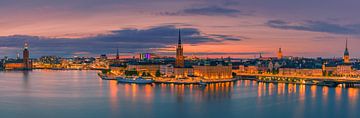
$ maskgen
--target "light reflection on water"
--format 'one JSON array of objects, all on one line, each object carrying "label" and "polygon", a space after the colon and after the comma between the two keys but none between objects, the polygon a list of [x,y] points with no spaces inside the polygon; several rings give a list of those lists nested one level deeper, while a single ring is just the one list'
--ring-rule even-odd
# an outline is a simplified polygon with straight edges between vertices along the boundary
[{"label": "light reflection on water", "polygon": [[0,115],[6,117],[151,117],[180,117],[268,117],[353,117],[360,116],[359,88],[333,88],[314,86],[280,83],[276,84],[272,83],[258,83],[254,81],[242,80],[236,82],[232,82],[213,84],[203,87],[196,85],[153,84],[151,85],[119,84],[115,81],[106,81],[99,79],[96,75],[96,71],[68,71],[36,70],[35,71],[25,72],[20,71],[0,72]]}]

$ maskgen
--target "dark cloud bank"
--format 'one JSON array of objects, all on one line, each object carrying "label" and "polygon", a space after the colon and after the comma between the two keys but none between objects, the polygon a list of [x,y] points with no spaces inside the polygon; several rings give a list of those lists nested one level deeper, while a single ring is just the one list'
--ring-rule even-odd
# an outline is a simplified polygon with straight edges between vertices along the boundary
[{"label": "dark cloud bank", "polygon": [[310,32],[321,32],[334,34],[349,35],[359,35],[360,33],[360,24],[355,24],[343,25],[337,24],[321,21],[311,21],[311,20],[298,23],[289,22],[282,20],[268,20],[270,21],[266,22],[266,25],[273,28],[289,30],[312,31]]},{"label": "dark cloud bank", "polygon": [[[178,35],[178,29],[173,25],[166,25],[164,26],[157,26],[146,29],[125,29],[112,31],[108,34],[97,35],[93,37],[79,38],[53,38],[33,36],[21,35],[4,36],[0,37],[0,47],[6,49],[17,49],[15,50],[7,50],[8,54],[15,55],[21,48],[24,42],[30,42],[30,48],[32,52],[32,56],[37,57],[43,55],[50,55],[71,56],[75,54],[85,54],[96,55],[106,53],[114,53],[118,47],[122,53],[134,53],[148,51],[152,49],[168,47],[177,43]],[[194,28],[181,28],[181,33],[183,41],[187,44],[195,44],[193,45],[204,43],[213,42],[234,41],[240,41],[242,37],[235,37],[226,35],[214,34],[208,35],[210,34],[201,33],[198,29]]]},{"label": "dark cloud bank", "polygon": [[164,15],[171,16],[188,15],[196,15],[213,16],[231,16],[233,17],[243,15],[251,15],[251,13],[249,12],[243,11],[236,9],[224,7],[218,6],[205,6],[201,7],[195,7],[187,8],[180,10],[176,12],[163,12],[159,14]]}]

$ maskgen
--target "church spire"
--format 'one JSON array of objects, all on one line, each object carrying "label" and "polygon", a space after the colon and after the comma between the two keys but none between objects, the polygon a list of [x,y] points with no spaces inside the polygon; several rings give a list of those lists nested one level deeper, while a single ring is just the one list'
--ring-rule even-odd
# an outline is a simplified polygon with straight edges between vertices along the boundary
[{"label": "church spire", "polygon": [[181,39],[181,32],[179,28],[178,41],[178,45],[176,49],[176,59],[175,66],[178,67],[184,67],[184,62],[183,49]]},{"label": "church spire", "polygon": [[178,36],[178,46],[181,46],[182,42],[181,41],[181,30],[179,28],[179,30],[178,33],[179,31]]},{"label": "church spire", "polygon": [[349,54],[348,47],[347,43],[348,45],[348,40],[346,39],[345,49],[343,59],[344,63],[349,63],[350,61]]},{"label": "church spire", "polygon": [[348,39],[346,39],[346,46],[345,46],[347,51],[348,48],[347,43],[348,45]]},{"label": "church spire", "polygon": [[120,59],[119,54],[119,49],[117,48],[116,58],[117,60]]}]

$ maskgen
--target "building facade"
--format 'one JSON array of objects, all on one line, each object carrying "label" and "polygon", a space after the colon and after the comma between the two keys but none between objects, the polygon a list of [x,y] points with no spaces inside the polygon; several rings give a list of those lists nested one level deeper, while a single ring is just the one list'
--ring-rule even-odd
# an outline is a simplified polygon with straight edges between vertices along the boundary
[{"label": "building facade", "polygon": [[208,65],[205,65],[201,66],[193,66],[194,70],[194,75],[196,76],[203,77],[201,78],[211,80],[218,79],[231,79],[232,77],[232,66],[228,66],[218,65],[214,66]]}]

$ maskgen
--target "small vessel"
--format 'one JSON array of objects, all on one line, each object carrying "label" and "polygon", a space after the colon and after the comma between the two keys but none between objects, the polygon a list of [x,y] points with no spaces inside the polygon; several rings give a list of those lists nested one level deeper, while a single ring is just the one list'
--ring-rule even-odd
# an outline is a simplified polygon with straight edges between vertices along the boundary
[{"label": "small vessel", "polygon": [[207,86],[207,83],[206,83],[201,80],[200,79],[199,85],[203,86]]},{"label": "small vessel", "polygon": [[305,83],[303,84],[308,85],[316,85],[316,83],[312,81],[305,81]]},{"label": "small vessel", "polygon": [[116,80],[115,77],[110,77],[107,75],[106,74],[98,73],[98,75],[101,79],[106,80]]},{"label": "small vessel", "polygon": [[332,87],[336,87],[338,84],[334,82],[324,81],[320,81],[322,82],[318,82],[317,85],[320,86],[325,86]]},{"label": "small vessel", "polygon": [[128,83],[143,84],[150,84],[154,82],[155,81],[151,78],[135,77],[116,77],[116,78],[119,84],[120,83]]}]

